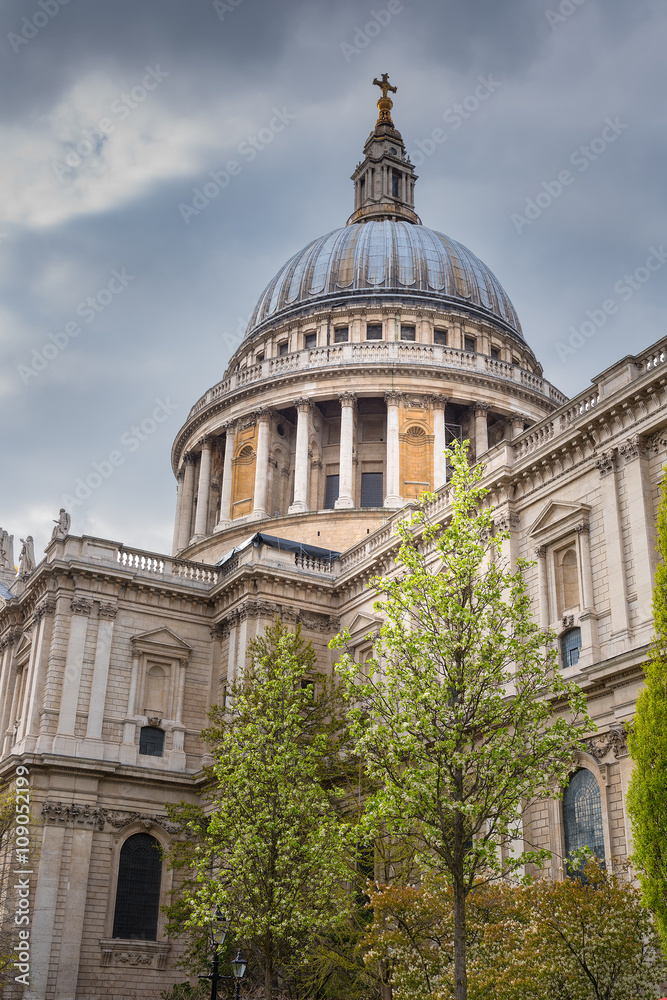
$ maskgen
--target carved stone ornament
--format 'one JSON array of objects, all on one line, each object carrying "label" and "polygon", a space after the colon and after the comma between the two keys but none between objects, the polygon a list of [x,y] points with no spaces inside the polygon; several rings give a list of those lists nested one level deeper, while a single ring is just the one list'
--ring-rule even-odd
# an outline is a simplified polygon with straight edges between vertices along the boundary
[{"label": "carved stone ornament", "polygon": [[180,825],[171,822],[165,817],[156,815],[148,816],[136,811],[112,811],[88,805],[64,804],[60,802],[53,803],[48,801],[43,804],[41,814],[45,822],[56,823],[71,823],[95,828],[100,831],[104,830],[106,823],[118,831],[133,822],[141,821],[147,830],[154,825],[160,825],[168,834],[174,834],[180,832]]},{"label": "carved stone ornament", "polygon": [[225,638],[229,633],[229,622],[225,620],[212,625],[210,629],[211,638],[221,640]]},{"label": "carved stone ornament", "polygon": [[149,726],[155,727],[159,727],[162,721],[162,718],[157,716],[147,717],[147,722]]},{"label": "carved stone ornament", "polygon": [[400,405],[404,397],[404,394],[400,392],[392,390],[384,393],[384,397],[386,405]]},{"label": "carved stone ornament", "polygon": [[667,429],[662,429],[651,436],[646,442],[648,450],[656,454],[667,448]]},{"label": "carved stone ornament", "polygon": [[563,630],[571,628],[574,626],[574,615],[565,615],[562,619],[561,626]]},{"label": "carved stone ornament", "polygon": [[171,945],[167,942],[160,942],[133,940],[114,939],[100,941],[101,953],[101,966],[107,966],[118,965],[136,967],[148,967],[163,971],[167,966],[167,960]]},{"label": "carved stone ornament", "polygon": [[55,598],[49,597],[42,601],[35,607],[34,614],[35,619],[39,621],[46,616],[55,614],[56,608],[56,602]]},{"label": "carved stone ornament", "polygon": [[354,406],[356,402],[357,396],[356,392],[346,391],[338,394],[338,398],[342,406]]},{"label": "carved stone ornament", "polygon": [[595,466],[598,470],[601,476],[603,477],[611,473],[615,469],[616,455],[615,448],[601,454],[595,461]]},{"label": "carved stone ornament", "polygon": [[117,615],[117,606],[113,604],[104,602],[106,603],[100,603],[98,612],[99,618],[103,619],[114,620]]},{"label": "carved stone ornament", "polygon": [[619,452],[623,457],[626,463],[630,462],[645,454],[645,445],[643,440],[640,435],[634,435],[619,446]]},{"label": "carved stone ornament", "polygon": [[75,614],[79,614],[89,616],[92,610],[92,601],[86,598],[75,596],[71,602],[71,611]]},{"label": "carved stone ornament", "polygon": [[120,963],[127,964],[132,966],[149,965],[153,965],[153,956],[149,954],[125,951],[116,953],[116,961]]},{"label": "carved stone ornament", "polygon": [[510,531],[517,528],[520,522],[519,515],[513,511],[505,511],[503,512],[499,512],[494,518],[494,524],[497,530],[504,531]]},{"label": "carved stone ornament", "polygon": [[589,737],[583,740],[585,748],[596,760],[602,761],[612,750],[616,759],[628,754],[627,735],[623,727]]}]

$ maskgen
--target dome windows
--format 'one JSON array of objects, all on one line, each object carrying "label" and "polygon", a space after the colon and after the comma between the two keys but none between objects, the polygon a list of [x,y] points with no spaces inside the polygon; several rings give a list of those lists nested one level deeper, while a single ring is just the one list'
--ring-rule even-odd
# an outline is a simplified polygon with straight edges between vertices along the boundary
[{"label": "dome windows", "polygon": [[465,335],[464,338],[464,350],[470,352],[476,352],[476,341],[473,336]]},{"label": "dome windows", "polygon": [[416,342],[416,327],[412,325],[401,324],[400,333],[400,339],[403,341]]},{"label": "dome windows", "polygon": [[346,326],[342,326],[334,328],[334,343],[336,344],[347,343],[349,339],[349,328]]},{"label": "dome windows", "polygon": [[312,332],[310,333],[306,333],[304,339],[304,345],[305,349],[313,349],[317,347],[317,332]]},{"label": "dome windows", "polygon": [[433,343],[436,345],[447,346],[448,342],[448,334],[446,329],[441,329],[435,328],[433,334]]},{"label": "dome windows", "polygon": [[383,331],[382,324],[367,324],[366,329],[366,340],[383,340]]}]

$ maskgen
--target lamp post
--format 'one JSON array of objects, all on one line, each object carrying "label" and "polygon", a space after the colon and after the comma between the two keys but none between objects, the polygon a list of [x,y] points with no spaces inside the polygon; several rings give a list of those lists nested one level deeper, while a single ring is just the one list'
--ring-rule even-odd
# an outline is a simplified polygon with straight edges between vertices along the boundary
[{"label": "lamp post", "polygon": [[225,976],[219,974],[220,952],[225,940],[229,925],[228,921],[223,915],[218,907],[212,917],[210,928],[211,937],[214,949],[212,967],[212,972],[207,975],[200,975],[198,979],[206,979],[211,981],[210,1000],[217,1000],[218,994],[218,985],[220,981],[234,981],[234,1000],[239,1000],[240,994],[241,981],[245,974],[247,963],[239,949],[235,959],[231,961],[232,976]]}]

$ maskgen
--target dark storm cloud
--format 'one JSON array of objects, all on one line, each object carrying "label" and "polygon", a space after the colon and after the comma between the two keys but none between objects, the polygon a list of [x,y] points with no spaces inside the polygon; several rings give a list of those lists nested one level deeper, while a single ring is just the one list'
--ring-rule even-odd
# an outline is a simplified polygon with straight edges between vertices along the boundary
[{"label": "dark storm cloud", "polygon": [[[639,351],[664,333],[666,267],[628,296],[615,291],[667,237],[665,202],[665,51],[667,16],[659,0],[534,0],[376,3],[266,0],[121,2],[20,0],[0,12],[0,82],[5,99],[0,110],[0,351],[0,401],[4,450],[0,523],[16,535],[32,532],[43,545],[62,498],[114,451],[123,457],[86,500],[72,509],[73,529],[163,550],[169,548],[175,489],[168,457],[171,441],[197,397],[221,377],[260,291],[285,260],[313,238],[344,223],[352,207],[351,174],[374,118],[373,76],[387,69],[398,84],[394,118],[419,164],[416,200],[423,222],[468,244],[496,272],[516,304],[527,337],[552,381],[571,394],[629,349]],[[182,206],[232,159],[242,166],[206,208],[184,220]],[[612,296],[619,307],[572,355],[558,349]],[[559,172],[570,169],[574,179],[520,232],[513,221],[541,191],[556,192]],[[627,125],[583,170],[570,160],[602,134],[607,118]],[[278,110],[284,124],[251,160],[239,152],[246,137],[269,127]],[[139,438],[130,428],[150,426],[157,399],[167,403],[152,432]],[[121,293],[103,293],[123,267],[132,277]],[[47,364],[26,379],[19,366],[34,365],[49,344]],[[78,310],[90,299],[102,307],[88,324]],[[481,78],[488,81],[488,96],[474,105]],[[80,332],[64,340],[67,323],[79,323]]]}]

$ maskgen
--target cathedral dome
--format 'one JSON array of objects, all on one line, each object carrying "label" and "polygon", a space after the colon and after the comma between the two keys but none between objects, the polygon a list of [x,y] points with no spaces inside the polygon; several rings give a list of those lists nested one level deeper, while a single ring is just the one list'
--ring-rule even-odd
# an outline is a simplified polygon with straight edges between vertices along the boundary
[{"label": "cathedral dome", "polygon": [[398,298],[413,302],[424,297],[493,321],[523,340],[520,323],[511,301],[498,280],[488,267],[463,245],[443,234],[411,222],[385,218],[352,223],[316,239],[289,260],[267,286],[258,301],[248,327],[247,337],[276,321],[280,321],[310,305],[337,304],[341,301]]}]

